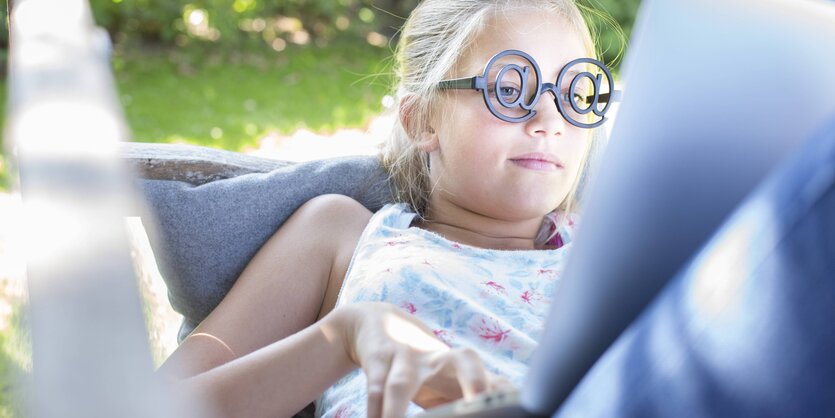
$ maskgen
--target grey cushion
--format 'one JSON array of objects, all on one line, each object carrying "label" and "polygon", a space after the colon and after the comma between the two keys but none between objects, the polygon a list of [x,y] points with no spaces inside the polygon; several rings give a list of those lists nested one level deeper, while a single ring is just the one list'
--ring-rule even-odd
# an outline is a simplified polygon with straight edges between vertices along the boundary
[{"label": "grey cushion", "polygon": [[386,174],[375,156],[338,158],[298,164],[277,169],[268,173],[249,174],[195,186],[179,181],[138,179],[137,185],[147,201],[152,219],[142,219],[146,226],[155,221],[147,230],[157,263],[167,286],[172,307],[185,317],[179,336],[180,341],[217,306],[255,253],[294,211],[311,198],[324,194],[340,194],[350,196],[374,212],[391,200],[391,191]]}]

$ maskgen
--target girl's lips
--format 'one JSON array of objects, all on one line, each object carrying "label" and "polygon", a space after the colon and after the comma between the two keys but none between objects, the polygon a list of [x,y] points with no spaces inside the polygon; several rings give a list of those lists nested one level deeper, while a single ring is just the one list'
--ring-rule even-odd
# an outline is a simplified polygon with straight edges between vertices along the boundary
[{"label": "girl's lips", "polygon": [[564,168],[563,166],[557,157],[551,154],[539,153],[530,153],[511,158],[510,161],[519,166],[533,170],[546,171],[553,171]]},{"label": "girl's lips", "polygon": [[511,161],[515,164],[525,168],[534,170],[543,171],[555,171],[561,168],[563,168],[552,162],[533,159],[512,159]]}]

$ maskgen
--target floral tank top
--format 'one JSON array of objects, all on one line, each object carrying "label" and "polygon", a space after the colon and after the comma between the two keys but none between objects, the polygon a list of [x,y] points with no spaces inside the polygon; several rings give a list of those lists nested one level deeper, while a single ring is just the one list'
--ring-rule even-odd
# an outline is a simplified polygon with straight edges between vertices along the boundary
[{"label": "floral tank top", "polygon": [[[437,337],[451,347],[469,347],[478,352],[489,371],[520,386],[548,314],[550,297],[554,292],[569,250],[573,225],[570,220],[555,224],[557,234],[551,241],[561,244],[560,248],[543,250],[497,250],[477,248],[454,242],[430,231],[410,226],[415,215],[405,204],[390,204],[378,211],[371,219],[360,239],[342,286],[336,306],[362,301],[379,301],[391,303],[416,316],[431,329]],[[316,401],[316,416],[331,418],[366,417],[367,397],[365,374],[359,369],[348,374],[323,393]],[[414,415],[423,409],[411,403],[406,416]]]}]

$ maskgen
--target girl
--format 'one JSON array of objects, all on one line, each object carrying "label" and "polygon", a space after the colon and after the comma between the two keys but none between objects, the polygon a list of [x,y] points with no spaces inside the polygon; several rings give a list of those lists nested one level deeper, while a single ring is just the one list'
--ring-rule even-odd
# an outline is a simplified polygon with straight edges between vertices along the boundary
[{"label": "girl", "polygon": [[534,348],[571,239],[571,211],[578,182],[594,138],[591,132],[605,120],[606,88],[612,91],[609,72],[594,59],[594,46],[580,12],[572,0],[425,0],[413,11],[404,28],[399,49],[399,119],[381,157],[398,187],[398,202],[373,214],[347,196],[321,195],[302,206],[260,250],[222,302],[160,369],[213,400],[222,416],[291,416],[317,397],[317,416],[396,417],[488,389],[505,379],[518,384]]}]

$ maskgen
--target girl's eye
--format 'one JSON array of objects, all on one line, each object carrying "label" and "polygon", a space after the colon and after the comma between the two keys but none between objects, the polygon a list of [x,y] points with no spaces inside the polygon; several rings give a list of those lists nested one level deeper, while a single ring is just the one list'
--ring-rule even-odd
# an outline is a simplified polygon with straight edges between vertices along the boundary
[{"label": "girl's eye", "polygon": [[519,91],[519,90],[513,87],[502,86],[501,88],[500,86],[499,93],[504,97],[509,97],[513,98],[518,97]]},{"label": "girl's eye", "polygon": [[491,86],[489,89],[490,93],[497,93],[496,95],[503,98],[510,102],[515,101],[519,96],[521,92],[518,88],[511,86],[504,85],[506,86],[499,86],[497,92],[495,86]]},{"label": "girl's eye", "polygon": [[569,101],[573,101],[576,105],[582,109],[588,104],[587,100],[587,96],[578,93],[574,93],[569,99],[569,93],[563,93],[561,98],[565,103],[569,103]]}]

